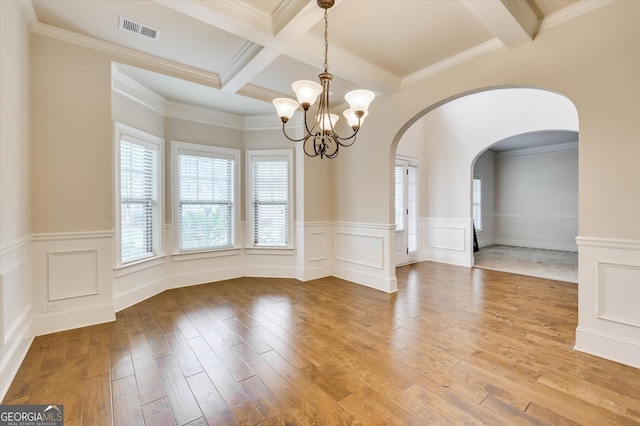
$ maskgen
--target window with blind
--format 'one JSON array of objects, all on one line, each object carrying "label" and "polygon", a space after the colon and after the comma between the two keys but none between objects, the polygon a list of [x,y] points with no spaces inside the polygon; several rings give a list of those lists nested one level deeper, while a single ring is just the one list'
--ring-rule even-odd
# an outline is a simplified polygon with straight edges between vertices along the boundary
[{"label": "window with blind", "polygon": [[161,248],[162,205],[161,201],[162,187],[161,179],[162,139],[139,130],[117,123],[116,128],[116,141],[117,145],[116,166],[117,185],[116,198],[117,214],[116,237],[118,249],[118,264],[123,265],[157,256]]},{"label": "window with blind", "polygon": [[473,189],[472,187],[473,195],[473,216],[474,224],[476,231],[482,231],[482,211],[481,207],[482,201],[482,183],[481,178],[473,178]]},{"label": "window with blind", "polygon": [[411,253],[417,250],[417,225],[418,221],[417,216],[418,209],[417,202],[417,173],[418,169],[416,165],[409,164],[408,169],[408,189],[407,193],[408,223],[408,249]]},{"label": "window with blind", "polygon": [[290,246],[291,212],[290,206],[292,189],[291,180],[291,150],[275,150],[271,151],[247,151],[248,189],[249,204],[248,221],[251,225],[251,246],[264,248],[272,247],[285,248]]},{"label": "window with blind", "polygon": [[182,253],[188,252],[227,249],[235,247],[235,230],[237,205],[236,200],[238,151],[173,141],[173,152],[175,180],[175,215],[178,231],[178,251]]}]

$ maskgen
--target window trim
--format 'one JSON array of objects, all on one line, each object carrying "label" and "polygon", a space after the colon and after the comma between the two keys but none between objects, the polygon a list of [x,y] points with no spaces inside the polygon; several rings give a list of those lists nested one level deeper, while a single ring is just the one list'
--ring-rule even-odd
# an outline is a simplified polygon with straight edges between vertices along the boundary
[{"label": "window trim", "polygon": [[[165,256],[164,243],[164,139],[160,137],[116,121],[114,125],[114,143],[113,147],[114,169],[114,195],[115,243],[114,270],[120,270],[126,268],[138,269],[145,266],[139,266],[156,260]],[[153,253],[148,256],[123,263],[122,258],[121,187],[121,142],[123,138],[129,138],[134,142],[157,151],[155,184],[157,188],[157,204],[154,214],[155,226],[153,230]]]},{"label": "window trim", "polygon": [[[173,140],[171,144],[171,167],[172,233],[173,241],[171,254],[174,260],[188,260],[231,255],[238,251],[241,247],[239,238],[240,216],[240,150]],[[179,154],[214,157],[218,158],[225,157],[233,158],[234,163],[232,177],[232,219],[231,232],[232,244],[228,247],[180,251],[180,228],[179,217],[180,213],[179,186]]]},{"label": "window trim", "polygon": [[480,226],[475,229],[476,233],[481,233],[483,230],[483,216],[482,218],[483,210],[482,202],[483,200],[483,180],[481,175],[475,175],[472,179],[471,198],[472,198],[471,202],[472,212],[472,222],[475,227],[475,218],[474,209],[475,203],[474,196],[475,190],[474,192],[475,180],[479,181],[480,188],[479,195],[480,197],[478,205],[479,207],[479,220]]},{"label": "window trim", "polygon": [[[295,203],[294,197],[293,152],[291,149],[275,149],[271,150],[246,150],[246,247],[247,253],[262,254],[278,252],[288,253],[295,249],[294,218],[294,211]],[[253,197],[253,169],[252,165],[255,158],[264,159],[281,159],[284,157],[287,162],[288,184],[287,197],[288,209],[288,240],[286,246],[258,246],[254,244],[255,239]]]}]

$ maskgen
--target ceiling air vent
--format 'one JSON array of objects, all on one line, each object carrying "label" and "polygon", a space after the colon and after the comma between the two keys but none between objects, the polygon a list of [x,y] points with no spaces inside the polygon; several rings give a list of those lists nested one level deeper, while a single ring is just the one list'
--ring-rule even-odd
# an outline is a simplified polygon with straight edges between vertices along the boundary
[{"label": "ceiling air vent", "polygon": [[120,16],[119,19],[119,28],[137,33],[155,40],[159,38],[160,31],[136,22],[124,17]]}]

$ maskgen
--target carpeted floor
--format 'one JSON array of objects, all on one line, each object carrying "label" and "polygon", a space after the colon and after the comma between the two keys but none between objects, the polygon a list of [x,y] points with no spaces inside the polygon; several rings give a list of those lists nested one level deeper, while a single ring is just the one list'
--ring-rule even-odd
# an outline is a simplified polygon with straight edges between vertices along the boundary
[{"label": "carpeted floor", "polygon": [[479,252],[474,253],[474,266],[479,268],[495,270],[574,283],[578,283],[578,253],[574,252],[496,245],[481,248]]}]

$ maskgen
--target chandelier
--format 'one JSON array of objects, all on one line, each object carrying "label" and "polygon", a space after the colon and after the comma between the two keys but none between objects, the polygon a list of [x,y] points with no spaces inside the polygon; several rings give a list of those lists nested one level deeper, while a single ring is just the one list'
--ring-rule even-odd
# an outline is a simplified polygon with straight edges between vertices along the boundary
[{"label": "chandelier", "polygon": [[[330,113],[329,104],[330,84],[333,77],[328,71],[328,9],[334,5],[334,0],[317,0],[318,6],[324,10],[324,71],[319,76],[320,84],[314,81],[304,80],[297,81],[291,84],[298,101],[287,98],[275,98],[273,103],[282,122],[283,132],[286,138],[294,142],[303,142],[304,153],[309,157],[334,158],[338,155],[339,148],[351,146],[355,142],[357,133],[368,114],[368,108],[375,95],[370,90],[355,90],[349,92],[344,96],[350,107],[342,112],[353,132],[350,136],[340,137],[335,130],[335,126],[340,116]],[[294,139],[287,135],[285,125],[299,107],[300,105],[304,111],[304,129],[305,135],[300,139]],[[310,127],[307,115],[311,106],[315,104],[318,97],[320,97],[316,114]]]}]

